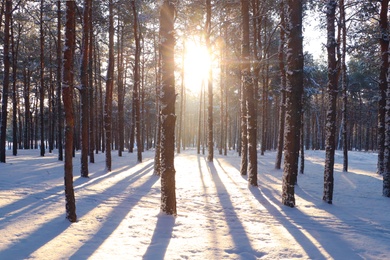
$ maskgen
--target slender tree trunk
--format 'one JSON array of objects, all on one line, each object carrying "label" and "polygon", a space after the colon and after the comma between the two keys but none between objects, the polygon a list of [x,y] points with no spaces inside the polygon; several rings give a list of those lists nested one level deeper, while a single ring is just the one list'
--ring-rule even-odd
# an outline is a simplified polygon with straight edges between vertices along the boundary
[{"label": "slender tree trunk", "polygon": [[161,104],[161,178],[161,211],[169,215],[177,215],[176,202],[174,156],[174,136],[176,116],[175,115],[175,89],[174,70],[175,66],[174,59],[174,47],[175,45],[174,30],[175,4],[169,0],[164,0],[160,12],[160,35],[162,40],[160,44],[161,58],[162,83]]},{"label": "slender tree trunk", "polygon": [[44,127],[44,107],[45,91],[44,68],[45,70],[44,57],[44,38],[43,19],[43,15],[44,7],[43,9],[44,0],[41,0],[40,22],[40,87],[39,91],[40,95],[40,155],[43,156],[45,155],[44,132],[45,134]]},{"label": "slender tree trunk", "polygon": [[10,80],[9,76],[10,70],[10,47],[9,49],[10,41],[10,33],[12,10],[12,0],[5,0],[5,10],[4,33],[4,38],[3,49],[3,62],[4,70],[3,83],[2,104],[0,134],[0,162],[6,163],[6,140],[7,130],[6,132],[7,124],[7,119],[8,109],[7,111],[8,104],[9,86]]},{"label": "slender tree trunk", "polygon": [[61,88],[62,89],[61,81],[62,73],[62,40],[61,33],[62,29],[61,22],[62,24],[61,11],[61,1],[59,0],[57,2],[57,76],[57,89],[56,93],[57,97],[57,119],[58,129],[57,133],[58,155],[58,160],[62,161],[63,159],[63,119],[62,102],[61,98],[62,94]]},{"label": "slender tree trunk", "polygon": [[98,113],[95,113],[96,101],[94,98],[93,71],[93,34],[92,11],[92,6],[93,2],[91,0],[89,7],[89,30],[88,34],[89,40],[88,45],[89,43],[89,50],[88,55],[89,53],[88,63],[89,97],[88,99],[89,103],[89,162],[94,164],[95,160],[94,154],[95,146],[95,131],[96,133],[95,124],[95,117]]},{"label": "slender tree trunk", "polygon": [[185,70],[185,61],[184,59],[186,51],[186,45],[184,40],[183,47],[182,59],[181,78],[180,97],[180,104],[178,128],[177,135],[178,135],[177,140],[177,149],[176,147],[177,153],[180,153],[181,152],[181,148],[182,142],[184,146],[184,143],[182,141],[182,136],[183,126],[182,122],[183,122],[184,99],[184,94]]},{"label": "slender tree trunk", "polygon": [[294,207],[295,203],[294,187],[297,178],[300,136],[302,105],[303,83],[303,58],[302,25],[302,0],[287,0],[286,9],[286,25],[287,47],[286,96],[286,108],[285,135],[284,140],[285,146],[285,153],[283,179],[282,194],[282,203],[287,206]]},{"label": "slender tree trunk", "polygon": [[383,179],[383,196],[390,197],[390,107],[390,88],[388,80],[386,80],[390,73],[389,70],[389,27],[388,20],[389,0],[383,0],[381,4],[380,20],[381,36],[380,42],[381,48],[381,58],[380,81],[380,89],[386,89],[387,93],[386,105],[385,122],[385,145]]},{"label": "slender tree trunk", "polygon": [[66,1],[66,8],[65,43],[63,73],[63,79],[62,90],[65,113],[65,119],[66,123],[65,128],[65,153],[64,174],[66,206],[66,218],[71,222],[77,222],[75,198],[73,184],[73,147],[74,125],[73,100],[73,65],[75,42],[75,1]]},{"label": "slender tree trunk", "polygon": [[90,26],[89,19],[89,10],[91,7],[91,0],[84,0],[83,27],[83,32],[81,56],[80,71],[80,81],[81,85],[80,89],[81,105],[81,177],[89,177],[88,163],[89,145],[89,117],[90,113],[89,108],[89,90],[90,86],[88,86],[89,81],[88,77],[89,55],[90,50],[89,39],[89,24]]},{"label": "slender tree trunk", "polygon": [[347,78],[346,55],[346,28],[345,7],[344,0],[340,0],[340,18],[342,33],[342,38],[341,61],[341,69],[342,101],[343,99],[342,108],[342,129],[343,151],[343,172],[348,172],[348,131],[347,126],[348,128],[347,120],[348,122],[347,115],[348,117],[347,108],[348,99],[347,90],[348,86],[347,85]]},{"label": "slender tree trunk", "polygon": [[[212,70],[211,65],[209,69],[208,80],[208,117],[207,121],[208,129],[207,141],[208,147],[208,152],[207,161],[212,162],[214,158],[214,151],[213,128],[213,91],[212,74]],[[211,43],[210,39],[211,35],[211,0],[206,0],[206,23],[205,27],[206,33],[206,45],[209,55],[211,55]]]},{"label": "slender tree trunk", "polygon": [[106,142],[105,148],[106,152],[106,167],[107,171],[111,171],[112,163],[111,153],[112,137],[112,103],[113,87],[114,65],[114,35],[113,12],[113,0],[109,0],[109,56],[107,74],[106,88],[105,111],[104,120],[105,124]]},{"label": "slender tree trunk", "polygon": [[118,156],[122,156],[122,152],[124,151],[124,91],[123,68],[123,49],[124,29],[123,31],[124,26],[120,24],[119,19],[118,17],[118,20],[119,26],[117,39],[118,49],[117,61],[118,75],[118,126],[119,136]]},{"label": "slender tree trunk", "polygon": [[333,195],[334,179],[333,175],[334,169],[335,137],[336,127],[336,107],[338,87],[338,71],[336,57],[336,50],[337,44],[335,36],[335,16],[337,4],[337,0],[328,0],[327,9],[327,33],[328,37],[327,42],[328,64],[328,80],[327,107],[325,131],[326,131],[325,142],[325,149],[326,153],[324,175],[324,187],[323,200],[332,205]]},{"label": "slender tree trunk", "polygon": [[142,163],[142,152],[141,129],[141,125],[140,102],[140,50],[140,34],[139,30],[137,10],[135,1],[133,0],[132,5],[134,21],[133,25],[135,41],[135,51],[134,74],[134,86],[133,95],[135,114],[134,112],[135,118],[136,139],[137,147],[137,161]]},{"label": "slender tree trunk", "polygon": [[[18,141],[17,135],[18,131],[18,122],[17,118],[18,106],[18,101],[17,96],[18,94],[16,81],[17,83],[17,65],[19,46],[21,27],[19,24],[18,29],[18,34],[19,36],[16,42],[15,41],[13,27],[15,27],[11,24],[10,29],[11,29],[12,45],[12,68],[13,66],[12,73],[12,78],[13,82],[12,83],[13,89],[12,93],[13,107],[13,121],[12,119],[13,127],[13,132],[12,130],[13,136],[13,155],[15,156],[17,155]],[[12,24],[12,16],[11,18],[11,22]]]}]

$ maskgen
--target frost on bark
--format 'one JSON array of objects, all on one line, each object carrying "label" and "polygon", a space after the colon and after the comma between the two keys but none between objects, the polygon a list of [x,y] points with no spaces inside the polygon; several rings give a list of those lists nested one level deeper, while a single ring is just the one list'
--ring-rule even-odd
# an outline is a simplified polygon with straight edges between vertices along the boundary
[{"label": "frost on bark", "polygon": [[109,56],[107,74],[106,89],[105,110],[104,120],[105,124],[106,142],[106,147],[105,145],[106,153],[106,170],[111,171],[112,162],[111,155],[112,131],[112,104],[113,88],[114,66],[114,34],[113,11],[113,1],[111,0],[109,2]]},{"label": "frost on bark", "polygon": [[174,134],[176,117],[175,112],[175,97],[174,62],[174,48],[175,44],[174,29],[175,7],[172,1],[165,0],[162,5],[160,12],[160,38],[161,66],[162,82],[161,105],[161,211],[169,215],[177,215],[176,206],[175,179],[174,156],[174,144],[175,138]]},{"label": "frost on bark", "polygon": [[250,51],[249,28],[249,0],[241,0],[242,26],[242,44],[241,48],[242,61],[241,63],[242,89],[245,93],[246,99],[246,104],[248,116],[247,117],[247,127],[248,153],[248,181],[251,186],[257,186],[257,128],[255,98],[255,94],[253,82],[251,73],[250,58]]},{"label": "frost on bark", "polygon": [[298,160],[299,152],[302,105],[303,81],[303,48],[302,25],[302,0],[289,0],[284,3],[286,3],[286,22],[287,20],[286,33],[287,55],[286,102],[285,135],[284,138],[285,148],[284,146],[285,153],[282,192],[282,203],[287,206],[294,207],[295,203],[294,186],[296,182],[298,169]]},{"label": "frost on bark", "polygon": [[65,189],[66,209],[66,218],[71,222],[77,222],[75,199],[73,184],[73,147],[74,125],[73,98],[73,67],[75,39],[75,1],[67,1],[66,4],[65,47],[63,59],[64,62],[63,67],[63,76],[62,91],[65,114],[65,151],[64,174]]},{"label": "frost on bark", "polygon": [[387,93],[386,97],[385,124],[385,144],[383,166],[383,196],[390,197],[390,91],[388,78],[390,73],[389,70],[389,42],[390,38],[389,34],[388,15],[389,4],[389,0],[383,0],[381,4],[380,21],[381,39],[380,37],[381,55],[380,82],[380,90],[386,89]]},{"label": "frost on bark", "polygon": [[281,93],[281,100],[279,116],[279,129],[278,134],[277,155],[275,165],[275,169],[281,169],[284,142],[284,138],[285,106],[286,99],[285,98],[286,76],[285,65],[285,57],[284,53],[285,41],[285,29],[286,25],[285,20],[285,12],[284,1],[281,1],[280,6],[280,18],[281,22],[280,27],[280,43],[278,52],[279,66],[281,82],[281,87],[280,85]]},{"label": "frost on bark", "polygon": [[335,18],[337,3],[335,0],[328,0],[327,5],[327,43],[328,69],[327,97],[327,106],[325,132],[325,154],[326,152],[324,175],[324,183],[323,200],[332,205],[333,195],[334,179],[333,175],[334,171],[335,135],[336,131],[336,107],[338,88],[338,70],[336,58],[336,50],[337,44],[335,36]]}]

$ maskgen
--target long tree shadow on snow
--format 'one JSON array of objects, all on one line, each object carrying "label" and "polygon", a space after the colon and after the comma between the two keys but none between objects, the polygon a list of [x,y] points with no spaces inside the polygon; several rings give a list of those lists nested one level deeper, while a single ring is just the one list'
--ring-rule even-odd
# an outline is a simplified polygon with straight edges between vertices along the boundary
[{"label": "long tree shadow on snow", "polygon": [[[61,215],[48,221],[34,231],[10,246],[6,249],[0,252],[0,259],[6,259],[12,255],[13,259],[25,259],[40,248],[54,239],[67,229],[70,225],[69,221],[65,219],[64,215]],[[86,259],[93,254],[93,253],[116,228],[124,217],[137,202],[146,194],[136,193],[138,195],[131,194],[127,197],[133,198],[132,203],[125,199],[111,212],[107,219],[110,219],[110,225],[103,225],[99,232],[82,246],[72,257],[74,259]],[[153,169],[152,162],[150,162],[140,170],[131,174],[123,180],[107,189],[107,191],[114,191],[119,193],[123,190],[121,187],[127,186],[136,181],[140,177],[148,173]],[[90,211],[94,209],[97,205],[93,203],[89,203],[88,206],[77,210],[78,218],[80,219]],[[152,187],[154,183],[158,180],[158,177],[151,175],[149,179],[141,186],[139,191],[148,190],[146,187]],[[96,201],[103,195],[100,194],[96,194],[88,197],[88,198]]]},{"label": "long tree shadow on snow", "polygon": [[[138,180],[141,177],[147,174],[150,174],[149,178],[141,185],[135,188],[133,192],[126,195],[118,205],[106,216],[107,220],[93,237],[87,241],[79,248],[77,252],[72,255],[70,259],[86,259],[92,255],[116,229],[131,210],[150,190],[155,183],[160,178],[152,174],[153,169],[153,161],[152,161],[136,172],[130,175],[113,186],[111,186],[108,190],[118,192],[113,195],[119,195],[127,187]],[[90,200],[98,199],[102,194],[97,194],[87,198]],[[85,215],[96,206],[91,204],[91,207],[84,211],[81,215]]]},{"label": "long tree shadow on snow", "polygon": [[151,242],[146,251],[142,259],[149,260],[155,260],[164,259],[165,254],[172,236],[173,228],[175,224],[175,217],[161,214],[158,217],[158,218],[154,232],[152,237]]},{"label": "long tree shadow on snow", "polygon": [[233,232],[231,236],[236,247],[232,250],[224,250],[228,253],[232,254],[245,255],[249,258],[248,253],[252,257],[259,258],[265,255],[264,253],[256,251],[252,247],[249,239],[243,226],[234,209],[232,202],[229,197],[229,194],[225,186],[221,180],[215,167],[213,162],[207,162],[208,169],[217,190],[217,194],[219,198],[230,232]]},{"label": "long tree shadow on snow", "polygon": [[334,259],[338,256],[342,255],[349,259],[364,259],[351,249],[349,244],[327,227],[302,212],[297,208],[282,207],[280,211],[275,205],[281,204],[278,197],[277,199],[274,195],[276,193],[271,190],[273,188],[268,188],[264,185],[260,185],[260,188],[251,188],[250,190],[254,196],[268,211],[295,239],[295,241],[301,245],[311,259],[323,259],[327,258],[311,240],[311,239],[300,230],[305,229],[321,246],[326,252],[328,254]]}]

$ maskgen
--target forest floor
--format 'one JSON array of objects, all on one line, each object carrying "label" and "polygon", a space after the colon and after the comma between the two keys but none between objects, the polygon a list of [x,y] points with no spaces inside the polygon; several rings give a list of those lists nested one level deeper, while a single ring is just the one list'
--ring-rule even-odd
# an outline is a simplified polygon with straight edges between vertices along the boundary
[{"label": "forest floor", "polygon": [[377,153],[349,152],[350,172],[342,172],[342,152],[336,152],[334,205],[322,202],[324,151],[307,151],[305,173],[298,176],[298,184],[295,189],[297,207],[291,208],[281,205],[282,170],[274,170],[275,152],[268,152],[258,158],[259,188],[248,187],[247,179],[239,174],[240,157],[231,152],[226,156],[217,155],[213,163],[207,162],[204,155],[198,155],[190,148],[175,157],[177,208],[178,214],[176,218],[160,214],[160,179],[153,174],[154,151],[148,151],[143,154],[143,163],[136,163],[136,154],[124,153],[123,157],[119,157],[113,152],[113,171],[105,172],[105,154],[97,154],[95,164],[89,164],[90,178],[80,178],[80,153],[74,160],[74,183],[76,199],[78,222],[71,224],[65,218],[63,175],[63,162],[58,162],[56,152],[40,158],[38,150],[20,150],[18,156],[12,156],[10,150],[5,164],[0,164],[0,259],[189,259],[387,259],[390,252],[390,199],[382,196],[382,177],[375,174]]}]

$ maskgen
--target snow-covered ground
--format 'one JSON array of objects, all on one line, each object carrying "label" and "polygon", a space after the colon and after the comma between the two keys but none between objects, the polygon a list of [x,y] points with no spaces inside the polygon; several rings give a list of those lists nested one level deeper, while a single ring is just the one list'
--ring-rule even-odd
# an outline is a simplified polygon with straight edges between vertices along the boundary
[{"label": "snow-covered ground", "polygon": [[153,175],[153,151],[145,152],[143,163],[136,164],[136,154],[124,153],[124,157],[119,157],[113,152],[113,171],[108,173],[104,170],[105,154],[96,155],[96,164],[89,164],[90,179],[79,178],[80,166],[78,153],[74,161],[74,183],[76,198],[78,222],[71,224],[65,218],[63,175],[63,164],[57,160],[57,154],[48,154],[44,157],[39,157],[39,151],[21,151],[18,156],[8,155],[6,164],[0,164],[0,259],[196,259],[387,259],[390,253],[390,199],[382,196],[382,178],[375,173],[377,156],[373,153],[350,152],[350,173],[341,173],[342,154],[337,152],[336,157],[334,205],[328,205],[322,201],[324,151],[306,151],[306,173],[299,176],[299,184],[296,188],[296,208],[286,207],[280,204],[282,171],[274,170],[275,152],[269,152],[258,158],[259,188],[248,188],[247,180],[239,174],[240,157],[232,153],[226,157],[217,155],[213,163],[206,162],[204,155],[196,155],[195,150],[185,150],[175,158],[178,214],[176,218],[159,214],[160,198],[160,179]]}]

